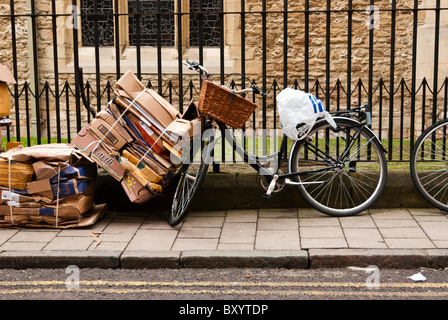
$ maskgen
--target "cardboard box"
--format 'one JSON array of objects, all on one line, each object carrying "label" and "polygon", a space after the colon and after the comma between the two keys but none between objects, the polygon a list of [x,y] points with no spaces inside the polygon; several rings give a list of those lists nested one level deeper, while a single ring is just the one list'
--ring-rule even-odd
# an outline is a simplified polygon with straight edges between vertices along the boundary
[{"label": "cardboard box", "polygon": [[[0,185],[6,187],[10,187],[13,189],[23,190],[27,188],[27,183],[32,181],[33,176],[34,172],[32,165],[30,164],[13,161],[9,164],[7,160],[0,159]],[[11,173],[8,172],[11,170]]]},{"label": "cardboard box", "polygon": [[[99,119],[103,120],[106,122],[122,136],[128,143],[133,141],[134,140],[123,126],[125,124],[124,120],[117,118],[117,119],[111,114],[107,111],[105,110],[101,110],[103,111],[98,112],[95,117]],[[111,102],[108,103],[111,104]],[[116,120],[119,119],[118,121]]]},{"label": "cardboard box", "polygon": [[116,156],[112,155],[111,150],[107,150],[106,144],[98,143],[100,141],[95,137],[85,128],[83,128],[72,141],[72,144],[89,157],[108,172],[112,177],[119,181],[122,179],[125,174],[125,169],[120,163],[117,159]]},{"label": "cardboard box", "polygon": [[15,84],[16,82],[12,74],[6,65],[0,64],[0,118],[5,117],[10,115],[10,98],[7,83]]},{"label": "cardboard box", "polygon": [[[119,96],[129,99],[131,101],[136,101],[149,115],[158,120],[165,129],[171,122],[180,117],[180,113],[167,101],[152,89],[146,88],[134,74],[129,70],[115,83],[115,93]],[[144,91],[144,93],[140,92]]]},{"label": "cardboard box", "polygon": [[136,179],[133,174],[130,174],[125,176],[121,182],[121,184],[128,197],[132,203],[142,204],[148,201],[157,195],[153,194]]},{"label": "cardboard box", "polygon": [[105,143],[109,145],[109,146],[118,150],[122,149],[127,143],[133,141],[133,139],[128,141],[115,129],[107,122],[100,118],[95,118],[92,122],[87,129],[93,133],[97,137]]},{"label": "cardboard box", "polygon": [[163,172],[158,171],[161,175],[156,172],[150,167],[146,165],[143,161],[139,161],[139,159],[126,150],[124,150],[123,153],[122,158],[128,160],[132,167],[131,167],[133,170],[136,166],[136,170],[140,171],[145,178],[150,182],[155,183],[159,183],[162,179],[162,178]]},{"label": "cardboard box", "polygon": [[6,117],[10,115],[10,100],[8,87],[6,83],[0,81],[0,118]]}]

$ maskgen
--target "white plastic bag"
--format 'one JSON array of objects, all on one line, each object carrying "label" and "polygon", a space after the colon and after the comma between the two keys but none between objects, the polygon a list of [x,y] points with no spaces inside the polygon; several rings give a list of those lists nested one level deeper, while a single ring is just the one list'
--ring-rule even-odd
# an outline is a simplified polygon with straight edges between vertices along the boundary
[{"label": "white plastic bag", "polygon": [[[319,99],[308,93],[290,88],[286,88],[278,94],[277,99],[278,110],[284,134],[293,141],[302,139],[312,128],[318,118],[323,117],[329,122],[332,127],[336,129],[337,126],[332,117],[325,109],[323,104]],[[302,124],[298,130],[297,128],[297,124]]]}]

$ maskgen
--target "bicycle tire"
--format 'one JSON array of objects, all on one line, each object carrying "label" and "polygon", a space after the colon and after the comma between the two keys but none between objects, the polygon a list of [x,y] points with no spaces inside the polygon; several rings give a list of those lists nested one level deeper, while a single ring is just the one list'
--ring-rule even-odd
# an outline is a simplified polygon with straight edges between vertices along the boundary
[{"label": "bicycle tire", "polygon": [[417,190],[428,203],[437,208],[448,213],[448,157],[446,148],[448,124],[448,119],[444,119],[434,124],[428,128],[420,135],[415,144],[411,154],[410,169],[413,182]]},{"label": "bicycle tire", "polygon": [[172,226],[176,226],[185,219],[190,209],[192,203],[203,183],[209,167],[212,143],[213,139],[202,142],[201,152],[199,152],[200,159],[195,159],[199,150],[195,151],[189,162],[182,165],[177,174],[179,179],[173,198],[171,207],[168,216],[168,223]]},{"label": "bicycle tire", "polygon": [[[290,172],[301,172],[313,170],[321,171],[297,176],[293,180],[305,184],[297,185],[298,192],[312,207],[325,214],[338,217],[351,216],[358,214],[369,208],[379,197],[385,186],[387,177],[387,164],[383,147],[372,131],[359,125],[359,122],[349,118],[340,118],[334,117],[335,122],[341,130],[337,133],[332,131],[327,121],[323,120],[317,123],[310,132],[308,136],[313,138],[305,138],[296,142],[291,150],[290,163]],[[350,147],[350,151],[345,156],[343,152],[347,143]],[[353,135],[359,133],[360,138],[353,140]],[[351,145],[348,141],[355,141]]]}]

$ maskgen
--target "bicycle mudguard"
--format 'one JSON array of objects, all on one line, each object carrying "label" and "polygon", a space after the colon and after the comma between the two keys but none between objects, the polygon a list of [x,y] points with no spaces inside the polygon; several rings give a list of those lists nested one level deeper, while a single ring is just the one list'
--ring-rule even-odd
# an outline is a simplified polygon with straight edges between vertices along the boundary
[{"label": "bicycle mudguard", "polygon": [[[338,116],[333,116],[333,119],[337,124],[338,120],[342,120],[353,123],[353,126],[357,126],[362,125],[362,123],[356,120],[350,118]],[[387,150],[384,147],[380,140],[374,132],[366,125],[365,124],[364,129],[373,135],[374,139],[378,142],[381,147],[383,152],[387,154]],[[313,127],[313,129],[319,126],[323,123],[327,122],[326,119],[322,118],[317,121]],[[291,159],[291,157],[297,143],[301,141],[302,140],[297,140],[296,142],[295,140],[290,150],[289,159]],[[289,164],[288,168],[291,173],[291,169]]]}]

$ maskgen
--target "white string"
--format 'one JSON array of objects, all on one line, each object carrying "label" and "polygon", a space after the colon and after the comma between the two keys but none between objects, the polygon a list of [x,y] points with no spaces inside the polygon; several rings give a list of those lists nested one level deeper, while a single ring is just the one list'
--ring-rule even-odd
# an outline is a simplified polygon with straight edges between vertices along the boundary
[{"label": "white string", "polygon": [[140,92],[128,106],[121,114],[116,120],[115,122],[110,128],[104,136],[100,139],[95,147],[92,151],[93,152],[98,148],[99,144],[103,142],[103,141],[110,132],[112,129],[119,121],[132,105],[134,105],[135,102],[140,96],[142,94],[146,91],[146,88]]},{"label": "white string", "polygon": [[60,181],[60,167],[58,164],[58,179],[57,192],[56,209],[56,228],[58,228],[58,219],[59,203],[59,197]]},{"label": "white string", "polygon": [[14,225],[13,211],[12,208],[12,200],[11,183],[11,156],[8,156],[8,176],[9,194],[9,199],[8,203],[10,210],[10,215],[12,224]]}]

